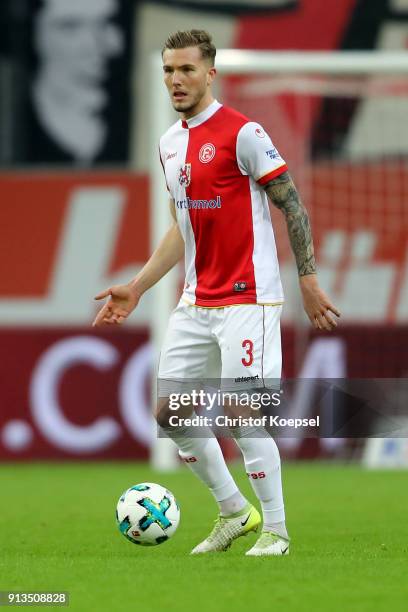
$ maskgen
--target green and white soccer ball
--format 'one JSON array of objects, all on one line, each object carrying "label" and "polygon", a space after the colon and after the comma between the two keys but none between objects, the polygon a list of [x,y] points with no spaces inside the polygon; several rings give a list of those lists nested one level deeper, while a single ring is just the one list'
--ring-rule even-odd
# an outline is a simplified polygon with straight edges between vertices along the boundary
[{"label": "green and white soccer ball", "polygon": [[119,499],[116,512],[116,518],[119,530],[130,542],[145,546],[152,546],[160,544],[166,541],[176,532],[180,519],[180,510],[174,495],[161,485],[153,483],[141,483],[131,487],[124,492]]}]

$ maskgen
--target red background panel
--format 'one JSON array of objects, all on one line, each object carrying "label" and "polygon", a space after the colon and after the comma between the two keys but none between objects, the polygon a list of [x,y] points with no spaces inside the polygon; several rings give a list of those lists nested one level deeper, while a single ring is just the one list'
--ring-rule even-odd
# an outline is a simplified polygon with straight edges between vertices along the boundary
[{"label": "red background panel", "polygon": [[40,297],[47,294],[71,196],[74,190],[78,188],[111,186],[119,185],[126,193],[126,201],[112,260],[108,272],[114,272],[126,265],[147,260],[149,250],[149,212],[148,177],[126,173],[77,173],[43,174],[18,173],[1,174],[0,181],[1,198],[0,213],[0,296],[23,297]]},{"label": "red background panel", "polygon": [[[146,446],[134,439],[125,426],[119,412],[118,384],[119,378],[127,361],[147,340],[147,333],[142,331],[134,332],[123,331],[99,333],[82,328],[78,329],[28,329],[22,330],[16,329],[0,330],[0,395],[1,401],[0,424],[0,432],[9,421],[22,420],[30,425],[34,433],[32,442],[24,451],[10,452],[0,441],[0,459],[42,459],[63,458],[102,459],[146,458],[148,454]],[[106,416],[114,418],[121,427],[121,436],[110,447],[98,452],[72,453],[58,448],[49,441],[34,424],[30,402],[30,387],[34,370],[45,351],[65,339],[80,337],[93,338],[98,337],[106,341],[119,352],[119,358],[114,365],[101,371],[86,363],[77,363],[66,369],[59,385],[58,394],[58,402],[64,416],[70,423],[84,426],[92,423],[95,419]],[[150,391],[146,384],[146,402],[150,403]]]}]

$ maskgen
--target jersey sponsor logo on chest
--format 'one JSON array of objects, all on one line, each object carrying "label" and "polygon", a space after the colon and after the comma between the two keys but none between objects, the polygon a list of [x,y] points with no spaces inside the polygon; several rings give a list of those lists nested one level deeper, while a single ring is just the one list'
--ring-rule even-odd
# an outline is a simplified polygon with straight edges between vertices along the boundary
[{"label": "jersey sponsor logo on chest", "polygon": [[222,207],[222,200],[220,196],[216,196],[216,198],[209,200],[205,199],[197,200],[187,197],[181,200],[176,200],[176,207],[179,209],[218,209]]}]

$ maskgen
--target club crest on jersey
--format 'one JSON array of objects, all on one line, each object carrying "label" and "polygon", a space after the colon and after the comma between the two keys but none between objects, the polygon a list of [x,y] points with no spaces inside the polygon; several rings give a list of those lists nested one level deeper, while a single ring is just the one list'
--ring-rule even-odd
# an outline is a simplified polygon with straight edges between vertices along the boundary
[{"label": "club crest on jersey", "polygon": [[190,185],[191,179],[191,163],[186,163],[185,165],[180,168],[179,172],[178,179],[179,184],[183,187],[187,187]]},{"label": "club crest on jersey", "polygon": [[205,143],[201,148],[199,152],[199,160],[203,163],[208,163],[214,158],[216,151],[216,150],[215,146],[211,143]]}]

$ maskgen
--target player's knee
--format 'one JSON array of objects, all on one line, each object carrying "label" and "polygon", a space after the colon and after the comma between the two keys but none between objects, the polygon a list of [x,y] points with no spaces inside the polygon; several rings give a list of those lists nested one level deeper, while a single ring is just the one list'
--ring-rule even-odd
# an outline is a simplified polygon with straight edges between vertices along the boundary
[{"label": "player's knee", "polygon": [[193,416],[194,412],[191,406],[181,406],[176,409],[171,404],[168,398],[160,398],[154,412],[154,416],[159,426],[163,428],[174,427],[179,428],[184,426],[184,420]]},{"label": "player's knee", "polygon": [[158,402],[154,414],[154,416],[159,427],[165,428],[170,425],[170,418],[172,414],[169,405],[169,400],[166,398],[161,398]]}]

